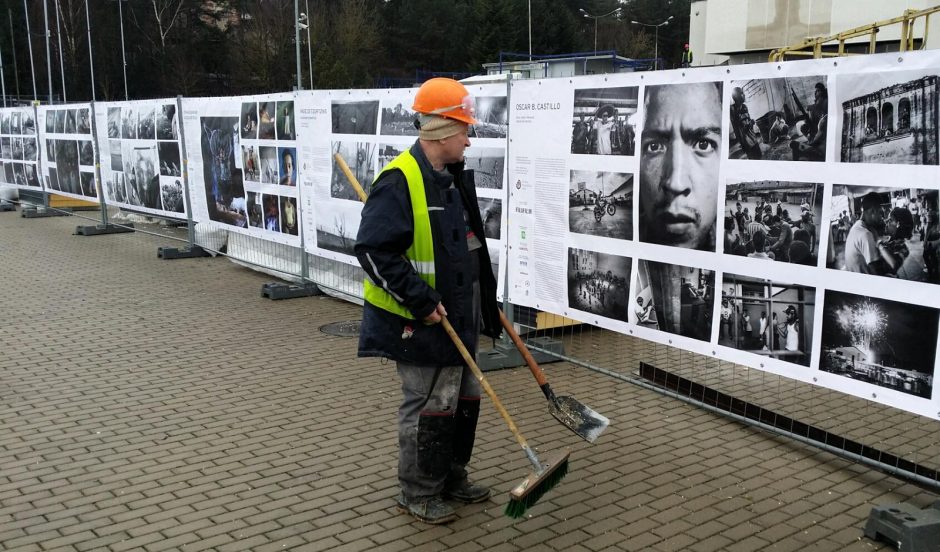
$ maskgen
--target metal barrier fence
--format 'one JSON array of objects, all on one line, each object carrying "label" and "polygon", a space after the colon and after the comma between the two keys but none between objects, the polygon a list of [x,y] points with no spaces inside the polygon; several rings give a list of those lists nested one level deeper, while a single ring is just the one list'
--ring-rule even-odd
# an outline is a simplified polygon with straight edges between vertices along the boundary
[{"label": "metal barrier fence", "polygon": [[[662,393],[761,429],[791,438],[902,478],[940,492],[940,436],[934,421],[872,401],[723,360],[714,351],[711,356],[614,332],[552,314],[514,306],[504,299],[504,310],[523,333],[532,349],[543,354],[543,359],[563,360]],[[224,255],[233,261],[264,272],[289,283],[266,286],[261,292],[274,300],[326,293],[347,301],[362,303],[362,270],[355,265],[309,252],[301,238],[299,247],[228,229],[211,221],[194,222],[193,195],[207,193],[207,182],[191,172],[190,148],[185,145],[186,132],[180,132],[182,189],[185,199],[185,217],[148,212],[134,214],[134,209],[109,203],[100,146],[95,104],[91,104],[91,140],[94,144],[97,211],[84,211],[51,205],[49,198],[54,193],[42,188],[43,206],[24,208],[23,216],[66,214],[95,223],[77,227],[75,233],[90,236],[126,231],[150,233],[180,245],[160,248],[156,253],[166,260],[208,255]],[[503,205],[509,204],[509,186],[503,186]],[[177,114],[183,114],[182,98],[175,99]],[[504,340],[500,347],[508,352],[513,346]],[[39,156],[47,153],[40,139]],[[508,288],[508,276],[504,276],[504,288]]]}]

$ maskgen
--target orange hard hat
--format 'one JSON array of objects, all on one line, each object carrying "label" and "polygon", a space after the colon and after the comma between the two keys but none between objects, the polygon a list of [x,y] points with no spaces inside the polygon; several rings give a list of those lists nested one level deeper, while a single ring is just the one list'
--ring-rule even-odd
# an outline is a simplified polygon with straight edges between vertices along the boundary
[{"label": "orange hard hat", "polygon": [[416,112],[428,115],[435,115],[456,120],[471,125],[475,124],[473,99],[463,84],[453,79],[439,77],[428,80],[421,86],[416,94],[413,108]]}]

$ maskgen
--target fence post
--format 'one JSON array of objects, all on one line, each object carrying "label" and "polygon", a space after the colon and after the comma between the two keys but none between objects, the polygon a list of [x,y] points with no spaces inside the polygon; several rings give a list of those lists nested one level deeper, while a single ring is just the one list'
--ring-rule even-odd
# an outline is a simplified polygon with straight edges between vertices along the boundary
[{"label": "fence post", "polygon": [[157,253],[158,258],[166,260],[185,258],[193,258],[209,256],[209,253],[195,243],[195,224],[193,220],[192,207],[190,191],[189,169],[188,156],[182,122],[183,113],[182,106],[182,95],[177,95],[176,100],[176,106],[177,112],[176,121],[180,142],[184,198],[184,203],[187,220],[187,246],[183,248],[159,247]]},{"label": "fence post", "polygon": [[89,105],[89,113],[91,125],[90,131],[93,148],[93,160],[95,168],[94,174],[96,189],[98,195],[101,214],[101,223],[96,225],[83,225],[77,226],[74,235],[90,236],[131,232],[135,231],[133,223],[129,223],[122,225],[115,225],[108,222],[107,204],[105,197],[105,191],[101,183],[100,158],[100,151],[97,134],[97,127],[94,100]]}]

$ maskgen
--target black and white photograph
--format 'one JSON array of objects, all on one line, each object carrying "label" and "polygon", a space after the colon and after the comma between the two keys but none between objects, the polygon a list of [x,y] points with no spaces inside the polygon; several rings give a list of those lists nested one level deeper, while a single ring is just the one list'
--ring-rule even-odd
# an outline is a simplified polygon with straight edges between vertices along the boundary
[{"label": "black and white photograph", "polygon": [[508,131],[508,105],[506,96],[487,96],[474,98],[474,117],[478,122],[469,129],[469,136],[476,138],[506,138]]},{"label": "black and white photograph", "polygon": [[184,204],[183,189],[181,180],[177,178],[161,180],[161,195],[164,210],[169,212],[184,213]]},{"label": "black and white photograph", "polygon": [[634,155],[636,122],[634,118],[638,104],[638,87],[630,87],[579,89],[574,91],[574,104],[572,126],[571,153],[576,154],[601,155]]},{"label": "black and white photograph", "polygon": [[126,192],[123,172],[113,171],[110,179],[107,180],[105,185],[106,193],[106,197],[109,202],[126,203]]},{"label": "black and white photograph", "polygon": [[763,181],[730,182],[726,183],[723,219],[723,254],[812,266],[817,266],[820,240],[819,220],[822,215],[823,184],[786,181],[767,180]]},{"label": "black and white photograph", "polygon": [[258,148],[260,164],[260,182],[264,184],[277,184],[279,181],[279,165],[277,153],[277,148],[272,146],[261,146]]},{"label": "black and white photograph", "polygon": [[158,158],[156,145],[136,146],[124,142],[122,155],[129,203],[153,209],[161,209],[161,193],[158,166]]},{"label": "black and white photograph", "polygon": [[940,314],[937,309],[872,297],[867,297],[828,289],[825,293],[820,364],[820,370],[863,382],[928,399],[932,396],[938,329]]},{"label": "black and white photograph", "polygon": [[273,232],[281,232],[281,218],[280,214],[278,196],[263,193],[262,198],[264,229]]},{"label": "black and white photograph", "polygon": [[162,104],[157,112],[156,135],[158,140],[174,140],[178,139],[178,129],[176,119],[177,106],[174,104]]},{"label": "black and white photograph", "polygon": [[645,327],[704,341],[710,341],[711,337],[712,315],[715,297],[715,273],[711,270],[640,260],[638,263],[634,301],[629,310],[629,322]]},{"label": "black and white photograph", "polygon": [[15,164],[11,162],[4,162],[3,166],[5,181],[11,184],[15,184],[15,178],[13,166]]},{"label": "black and white photograph", "polygon": [[287,234],[296,236],[298,233],[299,223],[297,205],[296,199],[292,197],[282,196],[280,198],[281,226],[281,232]]},{"label": "black and white photograph", "polygon": [[46,162],[55,162],[55,144],[56,140],[48,139],[45,140],[47,153]]},{"label": "black and white photograph", "polygon": [[811,359],[816,290],[812,287],[726,273],[723,278],[721,303],[719,307],[719,329],[718,344],[754,354],[809,367]]},{"label": "black and white photograph", "polygon": [[80,172],[80,178],[82,195],[89,197],[96,197],[94,174],[93,172],[84,172]]},{"label": "black and white photograph", "polygon": [[15,163],[13,168],[14,170],[14,181],[16,185],[21,186],[26,186],[26,179],[24,165],[23,163]]},{"label": "black and white photograph", "polygon": [[28,164],[24,164],[24,169],[26,180],[26,185],[37,188],[40,187],[40,182],[38,177],[37,166],[34,164],[30,164],[26,163]]},{"label": "black and white photograph", "polygon": [[79,174],[79,162],[78,145],[77,141],[71,140],[56,140],[56,165],[59,189],[63,192],[65,192],[77,195],[81,195],[81,186]]},{"label": "black and white photograph", "polygon": [[937,98],[940,91],[940,80],[934,68],[930,70],[890,72],[870,72],[863,75],[844,75],[837,77],[838,101],[842,108],[842,130],[840,148],[841,161],[847,163],[871,163],[917,165],[938,165],[938,143]]},{"label": "black and white photograph", "polygon": [[296,135],[295,124],[296,120],[294,114],[294,101],[278,101],[276,109],[277,140],[296,140]]},{"label": "black and white photograph", "polygon": [[94,166],[94,150],[92,140],[82,140],[78,142],[79,146],[79,164],[85,166]]},{"label": "black and white photograph", "polygon": [[24,156],[23,137],[13,137],[12,140],[12,153],[13,159],[21,161],[24,160]]},{"label": "black and white photograph", "polygon": [[828,120],[828,87],[825,76],[811,76],[768,79],[757,79],[732,82],[731,101],[729,108],[730,126],[732,131],[729,136],[729,159],[808,161],[825,161]]},{"label": "black and white photograph", "polygon": [[247,102],[241,104],[240,135],[242,139],[258,139],[258,106],[257,102]]},{"label": "black and white photograph", "polygon": [[161,176],[181,177],[181,167],[179,147],[176,142],[158,142],[159,170]]},{"label": "black and white photograph", "polygon": [[267,102],[262,102],[258,103],[258,138],[271,140],[275,139],[276,131],[275,127],[276,117],[276,102],[271,101]]},{"label": "black and white photograph", "polygon": [[[46,134],[55,132],[55,112],[46,112],[45,117],[45,130]],[[1,133],[8,134],[9,132],[9,120],[5,119],[7,122],[6,130]]]},{"label": "black and white photograph", "polygon": [[[107,123],[108,138],[113,139],[121,139],[121,127],[122,123],[121,116],[121,107],[109,107],[107,112],[108,116]],[[49,128],[49,119],[47,116],[47,132],[51,132]]]},{"label": "black and white photograph", "polygon": [[53,112],[47,112],[47,116],[54,116],[55,120],[54,133],[64,133],[66,126],[66,110],[57,110]]},{"label": "black and white photograph", "polygon": [[78,132],[77,128],[77,123],[78,109],[68,109],[66,111],[65,128],[64,132],[67,134],[75,134]]},{"label": "black and white photograph", "polygon": [[109,147],[110,169],[116,171],[123,171],[123,165],[121,143],[119,140],[109,140],[108,149]]},{"label": "black and white photograph", "polygon": [[379,146],[378,155],[379,173],[393,160],[411,146],[400,145],[383,144]]},{"label": "black and white photograph", "polygon": [[239,131],[239,117],[200,117],[202,132],[200,143],[203,162],[203,180],[205,184],[206,203],[211,220],[243,228],[247,226],[247,217],[245,195],[241,171],[236,168],[236,157],[240,152],[235,150],[235,140]]},{"label": "black and white photograph", "polygon": [[260,171],[261,164],[257,149],[252,145],[246,146],[242,145],[242,168],[244,175],[245,181],[254,182],[259,182],[261,174]]},{"label": "black and white photograph", "polygon": [[[11,134],[11,113],[8,112],[0,114],[0,134]],[[48,122],[49,119],[47,117],[47,132],[51,132]]]},{"label": "black and white photograph", "polygon": [[263,228],[263,207],[261,203],[261,194],[259,193],[249,191],[247,194],[247,203],[248,223],[250,227]]},{"label": "black and white photograph", "polygon": [[17,111],[11,114],[11,126],[10,133],[17,135],[23,134],[22,129],[21,122],[23,113]]},{"label": "black and white photograph", "polygon": [[22,113],[22,133],[25,135],[34,135],[36,130],[34,115],[31,112],[27,111]]},{"label": "black and white photograph", "polygon": [[937,189],[872,187],[835,184],[833,188],[830,215],[828,256],[826,264],[828,268],[940,285],[940,224],[938,220],[938,193]]},{"label": "black and white photograph", "polygon": [[631,258],[583,249],[568,248],[567,280],[568,304],[570,308],[625,322],[628,320],[629,289],[632,263]]},{"label": "black and white photograph", "polygon": [[[0,139],[0,156],[4,159],[11,160],[13,159],[12,148],[12,138],[4,137]],[[47,143],[52,143],[52,141],[48,141]]]},{"label": "black and white photograph", "polygon": [[35,137],[23,137],[23,143],[24,161],[37,161],[37,157],[38,151],[37,141]]},{"label": "black and white photograph", "polygon": [[296,147],[280,147],[277,149],[279,172],[279,179],[278,183],[283,186],[297,186],[297,180]]},{"label": "black and white photograph", "polygon": [[138,110],[138,127],[137,138],[140,139],[154,140],[156,135],[155,130],[155,106],[151,104],[145,104]]},{"label": "black and white photograph", "polygon": [[[376,144],[364,142],[332,142],[332,150],[334,154],[339,153],[348,165],[352,173],[368,195],[371,190],[371,186],[375,178],[375,172],[374,168],[375,162]],[[338,199],[345,199],[355,201],[360,201],[356,191],[349,182],[345,174],[339,167],[334,156],[332,162],[331,197]]]},{"label": "black and white photograph", "polygon": [[334,100],[331,107],[332,129],[333,134],[358,134],[363,135],[376,134],[377,128],[379,104],[378,100],[358,101],[338,101]]},{"label": "black and white photograph", "polygon": [[478,203],[484,227],[485,238],[499,240],[502,217],[502,200],[494,198],[478,197]]},{"label": "black and white photograph", "polygon": [[407,105],[401,102],[397,102],[392,106],[387,106],[382,108],[381,117],[381,127],[380,134],[384,135],[401,136],[418,136],[418,130],[414,123],[417,116],[415,112],[409,109]]},{"label": "black and white photograph", "polygon": [[[475,184],[477,188],[494,189],[503,189],[505,163],[504,150],[496,148],[480,148],[478,149],[468,149],[465,155],[465,168],[474,171]],[[380,154],[380,165],[384,166]]]},{"label": "black and white photograph", "polygon": [[326,202],[317,202],[316,207],[316,233],[317,247],[323,249],[351,256],[355,255],[354,250],[355,242],[358,231],[358,217],[355,217],[343,210],[330,208]]},{"label": "black and white photograph", "polygon": [[59,185],[58,180],[57,171],[55,167],[50,167],[48,170],[48,176],[46,180],[46,188],[58,191],[62,191]]},{"label": "black and white photograph", "polygon": [[77,133],[82,134],[91,134],[91,129],[90,112],[88,108],[83,108],[78,110],[77,115]]},{"label": "black and white photograph", "polygon": [[627,240],[632,239],[633,231],[633,174],[626,173],[580,170],[571,170],[570,174],[569,189],[569,210],[568,214],[569,228],[570,232]]},{"label": "black and white photograph", "polygon": [[[722,82],[701,82],[697,83],[646,86],[645,91],[645,119],[640,142],[639,237],[641,242],[715,252],[721,140]],[[670,144],[680,144],[673,149]]]},{"label": "black and white photograph", "polygon": [[121,137],[123,139],[137,139],[137,122],[138,117],[136,108],[130,106],[122,108]]}]

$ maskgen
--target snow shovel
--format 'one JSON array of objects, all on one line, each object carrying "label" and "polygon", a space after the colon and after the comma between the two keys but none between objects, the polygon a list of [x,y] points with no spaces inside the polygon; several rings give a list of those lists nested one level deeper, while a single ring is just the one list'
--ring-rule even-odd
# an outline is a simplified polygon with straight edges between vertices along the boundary
[{"label": "snow shovel", "polygon": [[549,403],[549,411],[559,421],[579,436],[592,444],[609,424],[609,419],[593,410],[577,400],[569,396],[556,396],[546,378],[542,370],[533,357],[522,340],[504,314],[500,309],[500,322],[523,357]]}]

